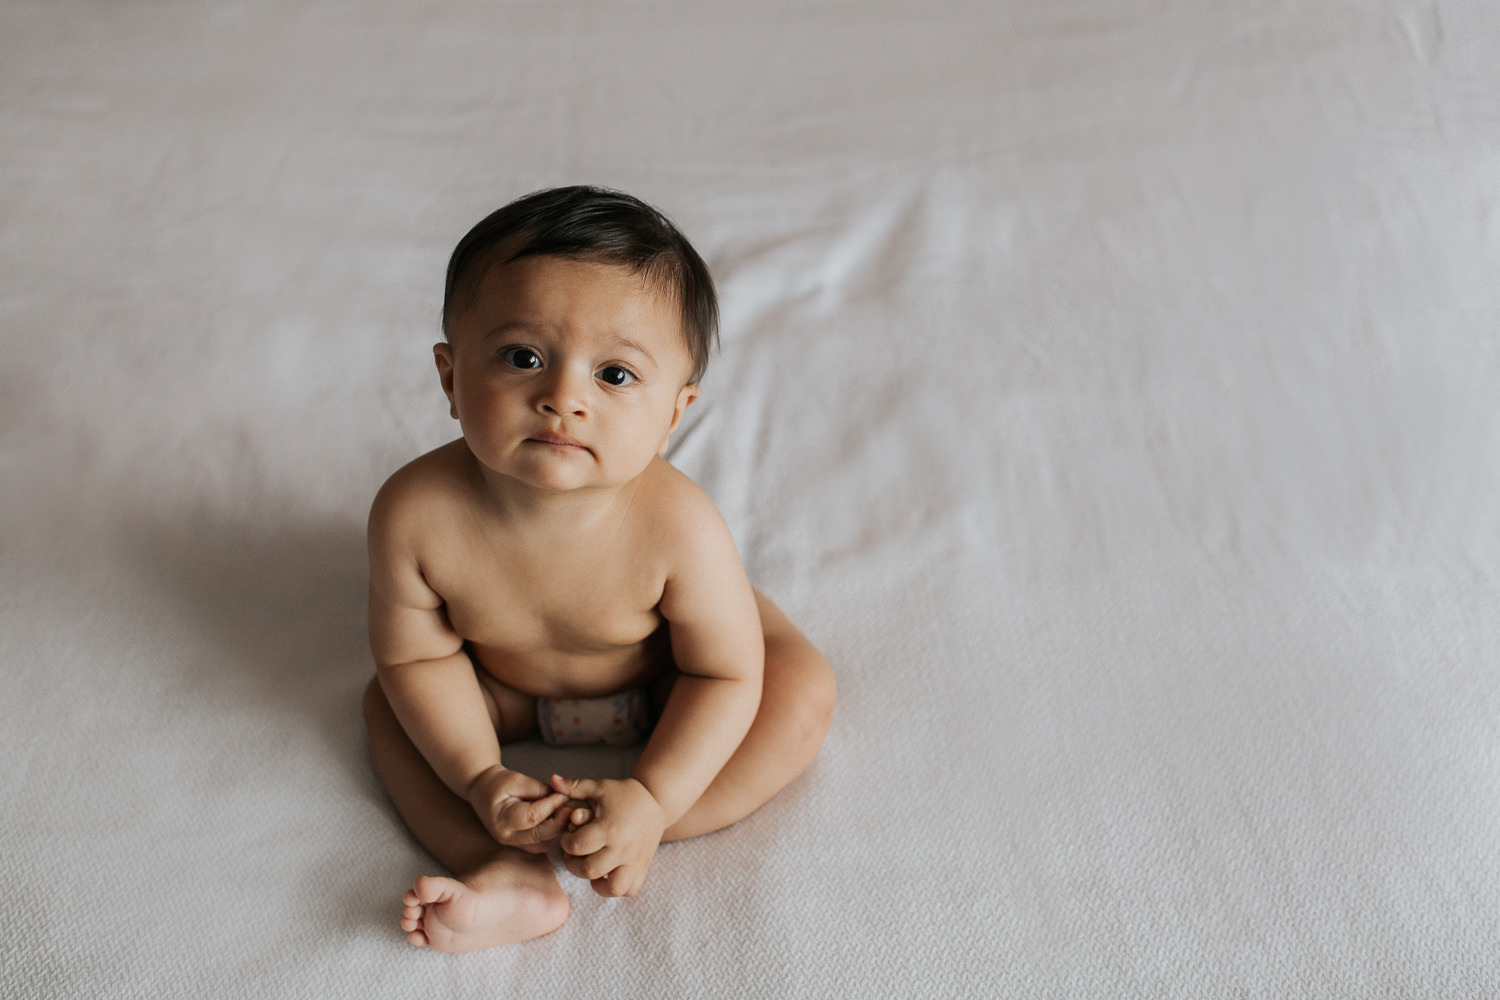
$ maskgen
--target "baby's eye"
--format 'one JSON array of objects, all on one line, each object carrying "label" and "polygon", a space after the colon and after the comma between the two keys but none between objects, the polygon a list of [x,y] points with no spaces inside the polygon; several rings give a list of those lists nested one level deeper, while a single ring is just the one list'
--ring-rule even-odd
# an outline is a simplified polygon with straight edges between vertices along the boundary
[{"label": "baby's eye", "polygon": [[501,351],[501,357],[504,362],[512,367],[519,369],[536,369],[542,366],[541,358],[531,348],[521,347],[511,347]]},{"label": "baby's eye", "polygon": [[623,387],[636,381],[636,376],[628,370],[618,365],[610,365],[602,369],[596,374],[596,378],[608,385],[616,387]]}]

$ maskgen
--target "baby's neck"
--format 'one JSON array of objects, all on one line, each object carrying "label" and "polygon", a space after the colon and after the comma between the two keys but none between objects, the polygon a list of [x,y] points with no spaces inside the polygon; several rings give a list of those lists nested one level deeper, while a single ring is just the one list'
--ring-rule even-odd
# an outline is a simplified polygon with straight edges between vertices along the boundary
[{"label": "baby's neck", "polygon": [[514,525],[526,524],[544,531],[552,529],[575,531],[618,516],[629,504],[637,488],[638,480],[614,487],[560,491],[541,490],[510,478],[484,472],[482,476],[484,499],[487,505],[508,523]]}]

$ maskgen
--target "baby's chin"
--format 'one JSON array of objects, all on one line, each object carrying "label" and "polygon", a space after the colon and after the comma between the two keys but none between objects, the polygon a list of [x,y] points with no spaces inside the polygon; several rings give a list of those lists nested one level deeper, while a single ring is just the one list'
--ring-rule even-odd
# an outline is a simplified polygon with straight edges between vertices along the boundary
[{"label": "baby's chin", "polygon": [[516,486],[544,494],[559,495],[615,490],[627,487],[647,471],[650,463],[638,469],[601,468],[596,462],[593,467],[585,469],[555,468],[534,469],[530,468],[500,471],[500,478]]}]

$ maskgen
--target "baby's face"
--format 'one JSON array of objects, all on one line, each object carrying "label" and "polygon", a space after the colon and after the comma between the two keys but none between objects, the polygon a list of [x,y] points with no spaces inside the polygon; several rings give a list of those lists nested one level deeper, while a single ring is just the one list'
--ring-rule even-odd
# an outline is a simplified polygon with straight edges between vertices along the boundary
[{"label": "baby's face", "polygon": [[450,319],[449,343],[434,346],[443,386],[470,450],[487,469],[535,488],[552,491],[623,486],[644,471],[654,457],[665,452],[669,436],[697,394],[697,386],[685,384],[693,367],[676,303],[624,267],[538,255],[495,267],[480,282],[470,306]]}]

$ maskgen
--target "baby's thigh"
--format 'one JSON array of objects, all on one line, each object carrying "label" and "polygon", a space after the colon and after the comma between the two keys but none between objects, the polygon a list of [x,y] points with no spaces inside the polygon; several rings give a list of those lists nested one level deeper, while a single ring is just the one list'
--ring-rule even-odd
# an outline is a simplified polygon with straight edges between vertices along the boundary
[{"label": "baby's thigh", "polygon": [[534,737],[538,732],[536,701],[534,697],[515,690],[500,682],[481,668],[476,667],[476,675],[485,698],[490,717],[501,743],[516,742]]}]

